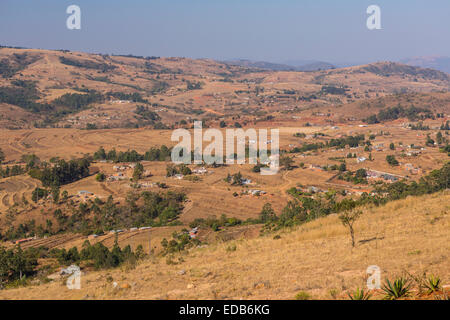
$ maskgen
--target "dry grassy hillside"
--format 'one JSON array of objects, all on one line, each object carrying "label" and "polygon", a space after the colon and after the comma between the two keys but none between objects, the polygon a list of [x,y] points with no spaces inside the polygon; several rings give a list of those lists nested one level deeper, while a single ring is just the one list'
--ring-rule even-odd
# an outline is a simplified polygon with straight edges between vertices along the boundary
[{"label": "dry grassy hillside", "polygon": [[[335,214],[306,224],[291,231],[280,232],[280,239],[273,238],[273,234],[250,240],[236,240],[231,242],[212,244],[206,247],[193,249],[181,255],[182,262],[175,265],[168,265],[165,258],[156,257],[145,261],[133,270],[122,269],[100,272],[88,272],[82,276],[82,289],[78,291],[69,291],[61,280],[25,288],[0,291],[0,298],[8,299],[214,299],[293,299],[301,290],[315,299],[348,299],[346,293],[364,285],[367,266],[372,265],[380,266],[382,279],[395,277],[407,273],[418,276],[425,272],[440,275],[444,285],[450,284],[449,252],[448,231],[450,227],[450,192],[442,193],[392,202],[380,208],[366,208],[362,216],[355,225],[357,245],[352,250],[347,232]],[[382,294],[375,294],[374,298],[382,298]],[[117,288],[112,284],[117,281]]]},{"label": "dry grassy hillside", "polygon": [[[331,108],[368,99],[380,98],[394,94],[404,94],[413,92],[434,93],[448,90],[450,85],[449,75],[438,71],[413,67],[396,63],[382,62],[362,66],[315,72],[271,71],[230,65],[212,60],[200,59],[114,56],[65,51],[0,48],[0,110],[4,110],[0,119],[0,126],[4,128],[27,128],[35,126],[48,126],[84,128],[89,124],[102,128],[143,126],[151,124],[134,112],[136,107],[144,101],[165,125],[175,125],[182,120],[202,118],[214,125],[221,119],[234,123],[237,117],[242,122],[262,121],[268,114],[286,120],[286,115],[295,115],[302,111],[323,107]],[[106,95],[105,99],[99,99],[77,109],[67,101],[58,102],[58,98],[68,94],[85,95],[90,91]],[[142,99],[116,98],[108,93],[138,94]],[[25,96],[25,101],[18,102],[7,95],[11,94]],[[13,105],[21,105],[22,112],[12,112]],[[49,104],[41,107],[40,112],[34,103]]]},{"label": "dry grassy hillside", "polygon": [[[338,124],[350,119],[353,120],[360,120],[376,114],[385,109],[399,106],[406,108],[413,106],[426,108],[430,110],[434,113],[447,112],[450,110],[450,94],[447,90],[442,92],[424,93],[412,92],[401,94],[396,94],[356,101],[350,103],[337,105],[332,108],[329,106],[323,106],[312,109],[304,110],[298,114],[306,121],[309,116],[316,123],[332,122]],[[330,116],[317,119],[313,114],[325,114]]]}]

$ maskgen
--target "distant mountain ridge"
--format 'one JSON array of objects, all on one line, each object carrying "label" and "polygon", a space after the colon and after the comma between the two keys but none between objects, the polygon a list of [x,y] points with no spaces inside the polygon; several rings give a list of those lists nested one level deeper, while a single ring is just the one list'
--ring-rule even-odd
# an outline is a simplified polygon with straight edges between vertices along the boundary
[{"label": "distant mountain ridge", "polygon": [[250,68],[255,68],[276,71],[295,71],[295,67],[289,65],[283,64],[274,63],[263,61],[255,61],[244,59],[235,59],[237,60],[233,60],[223,61],[223,63],[230,65],[240,66]]},{"label": "distant mountain ridge", "polygon": [[298,61],[290,61],[286,63],[275,63],[264,61],[256,61],[245,59],[238,59],[234,60],[223,61],[223,62],[230,65],[240,66],[250,68],[255,68],[267,70],[278,71],[316,71],[334,69],[337,67],[332,64],[327,62],[317,61],[304,60]]},{"label": "distant mountain ridge", "polygon": [[404,59],[399,62],[412,66],[415,66],[425,68],[430,68],[438,70],[443,72],[450,73],[450,57],[440,56],[424,56],[420,57],[416,57]]},{"label": "distant mountain ridge", "polygon": [[378,62],[363,66],[357,67],[361,70],[369,72],[376,74],[380,76],[387,77],[394,75],[405,75],[422,77],[426,79],[448,81],[450,81],[450,75],[446,73],[432,68],[428,68],[413,66],[405,64],[392,62]]}]

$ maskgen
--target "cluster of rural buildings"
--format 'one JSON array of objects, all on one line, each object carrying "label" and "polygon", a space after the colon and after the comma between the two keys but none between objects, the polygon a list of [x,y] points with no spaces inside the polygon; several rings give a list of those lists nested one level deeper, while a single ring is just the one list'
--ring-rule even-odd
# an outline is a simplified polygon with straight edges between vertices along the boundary
[{"label": "cluster of rural buildings", "polygon": [[370,169],[365,170],[367,174],[367,178],[374,179],[381,179],[388,182],[395,182],[401,179],[406,178],[404,177],[399,175],[383,172]]},{"label": "cluster of rural buildings", "polygon": [[254,196],[258,196],[262,195],[267,194],[267,192],[262,190],[256,189],[249,189],[251,190],[246,190],[246,192],[244,193]]}]

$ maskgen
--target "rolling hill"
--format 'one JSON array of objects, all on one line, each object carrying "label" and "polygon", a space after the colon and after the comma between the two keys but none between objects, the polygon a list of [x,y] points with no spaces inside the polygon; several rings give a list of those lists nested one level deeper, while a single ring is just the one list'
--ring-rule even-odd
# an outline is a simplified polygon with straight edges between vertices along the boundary
[{"label": "rolling hill", "polygon": [[[263,115],[270,114],[276,116],[283,112],[291,113],[318,107],[332,107],[363,100],[396,94],[413,92],[430,93],[445,91],[450,87],[449,75],[439,71],[389,62],[376,63],[368,65],[308,72],[256,69],[249,61],[240,66],[204,59],[198,59],[122,56],[115,56],[74,52],[27,49],[0,48],[0,108],[3,112],[0,124],[3,128],[58,127],[92,128],[152,126],[158,128],[166,128],[196,117],[214,123],[240,115],[246,121],[257,121]],[[272,69],[282,69],[283,65],[272,65]],[[136,110],[141,105],[147,109]]]},{"label": "rolling hill", "polygon": [[413,66],[424,68],[430,68],[438,70],[443,72],[450,73],[450,59],[449,57],[441,56],[426,56],[422,57],[415,57],[401,60],[401,64],[402,63]]},{"label": "rolling hill", "polygon": [[[32,285],[27,287],[0,291],[0,298],[6,299],[205,299],[294,299],[297,295],[307,299],[349,299],[347,294],[365,286],[367,278],[366,270],[371,264],[380,267],[382,281],[409,274],[420,280],[424,273],[439,275],[444,286],[449,284],[450,276],[448,265],[449,252],[448,231],[450,224],[449,207],[450,195],[446,192],[433,195],[396,201],[378,208],[367,208],[355,225],[357,245],[352,249],[348,233],[335,214],[280,233],[275,237],[271,235],[250,239],[239,239],[229,242],[213,244],[178,254],[172,259],[181,262],[167,263],[165,257],[152,257],[139,264],[136,268],[101,271],[85,271],[82,276],[81,290],[69,290],[56,274],[57,281]],[[433,295],[419,294],[418,283],[412,282],[412,299],[434,299]],[[383,299],[384,293],[378,290],[371,299]]]}]

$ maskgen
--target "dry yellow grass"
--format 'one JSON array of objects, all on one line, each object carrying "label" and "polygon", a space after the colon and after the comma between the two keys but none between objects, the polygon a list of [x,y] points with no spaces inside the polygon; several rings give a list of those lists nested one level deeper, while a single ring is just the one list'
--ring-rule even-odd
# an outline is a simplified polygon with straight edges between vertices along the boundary
[{"label": "dry yellow grass", "polygon": [[[367,266],[378,265],[381,269],[382,279],[395,277],[405,272],[416,274],[424,272],[438,274],[446,285],[450,282],[449,246],[450,214],[450,195],[448,191],[429,196],[415,197],[393,202],[378,208],[366,208],[362,217],[355,224],[357,245],[352,250],[346,229],[341,224],[336,214],[306,224],[291,231],[280,232],[281,239],[273,239],[273,235],[252,239],[213,244],[204,248],[196,248],[180,256],[184,261],[177,265],[167,265],[165,258],[154,258],[143,262],[134,270],[119,269],[108,271],[90,272],[82,276],[82,290],[67,290],[61,281],[25,288],[0,291],[0,298],[7,299],[215,299],[291,299],[300,291],[305,291],[315,299],[330,299],[332,290],[335,297],[345,299],[347,291],[364,286]],[[113,289],[113,281],[117,282],[122,289]],[[361,244],[360,240],[375,239]],[[226,250],[235,245],[236,251]],[[186,274],[180,274],[180,270],[184,270]]]}]

